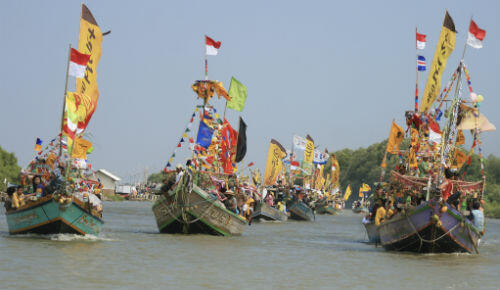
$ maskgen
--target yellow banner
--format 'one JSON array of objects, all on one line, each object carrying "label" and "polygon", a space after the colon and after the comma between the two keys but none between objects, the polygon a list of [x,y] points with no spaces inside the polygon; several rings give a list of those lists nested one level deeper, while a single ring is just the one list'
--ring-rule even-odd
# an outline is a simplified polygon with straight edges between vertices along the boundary
[{"label": "yellow banner", "polygon": [[399,147],[404,138],[404,130],[398,125],[393,121],[386,149],[387,153],[396,154],[399,152]]},{"label": "yellow banner", "polygon": [[456,41],[456,34],[454,22],[446,11],[445,17],[433,60],[428,76],[427,82],[422,99],[420,110],[421,113],[427,113],[435,100],[440,93],[441,87],[441,82],[442,74],[445,69],[448,58],[454,49]]},{"label": "yellow banner", "polygon": [[331,167],[332,172],[331,179],[331,183],[333,188],[337,188],[339,186],[340,174],[340,168],[339,163],[335,155],[336,154],[331,154],[332,162],[332,169]]},{"label": "yellow banner", "polygon": [[304,153],[304,162],[308,163],[312,163],[314,158],[314,142],[312,138],[308,135],[307,135],[306,139],[306,143]]},{"label": "yellow banner", "polygon": [[465,137],[463,133],[463,130],[458,130],[455,145],[461,145],[465,144]]},{"label": "yellow banner", "polygon": [[88,150],[92,147],[92,143],[91,142],[81,138],[76,138],[73,144],[72,152],[71,156],[73,157],[71,158],[87,159],[86,156]]},{"label": "yellow banner", "polygon": [[76,92],[81,96],[88,96],[90,100],[89,104],[93,104],[87,108],[88,113],[85,120],[81,123],[80,122],[78,128],[86,128],[97,106],[99,95],[97,80],[97,66],[101,56],[102,47],[101,47],[103,36],[101,31],[95,19],[88,8],[82,4],[82,11],[80,25],[78,51],[85,54],[90,54],[91,56],[86,69],[84,78],[76,78]]},{"label": "yellow banner", "polygon": [[350,185],[347,186],[349,187],[347,187],[344,195],[344,199],[346,202],[349,198],[352,192]]},{"label": "yellow banner", "polygon": [[467,154],[462,151],[458,149],[457,148],[454,152],[454,157],[451,166],[452,169],[455,169],[460,170],[460,169],[467,160],[468,158]]},{"label": "yellow banner", "polygon": [[269,186],[274,185],[278,176],[281,172],[283,168],[283,164],[282,160],[285,158],[287,154],[285,149],[277,140],[271,139],[269,148],[264,177],[264,186]]}]

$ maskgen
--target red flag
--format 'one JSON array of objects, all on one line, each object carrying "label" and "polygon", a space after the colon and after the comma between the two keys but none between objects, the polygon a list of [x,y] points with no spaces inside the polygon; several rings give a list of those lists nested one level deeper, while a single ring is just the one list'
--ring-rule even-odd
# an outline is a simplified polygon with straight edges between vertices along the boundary
[{"label": "red flag", "polygon": [[248,164],[247,167],[250,167],[254,165],[254,162],[252,162]]}]

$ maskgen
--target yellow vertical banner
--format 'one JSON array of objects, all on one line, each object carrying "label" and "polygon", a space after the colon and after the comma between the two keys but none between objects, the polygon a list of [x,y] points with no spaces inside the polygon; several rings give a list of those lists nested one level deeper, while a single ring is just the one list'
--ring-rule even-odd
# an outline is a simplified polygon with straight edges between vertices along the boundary
[{"label": "yellow vertical banner", "polygon": [[314,153],[314,141],[311,136],[307,135],[306,140],[306,142],[304,152],[304,159],[302,163],[302,168],[303,168],[306,175],[310,175],[314,173],[313,167]]},{"label": "yellow vertical banner", "polygon": [[337,188],[339,186],[340,176],[340,168],[339,163],[337,159],[335,154],[332,153],[330,158],[332,158],[332,164],[331,171],[332,169],[331,179],[331,183],[333,188]]},{"label": "yellow vertical banner", "polygon": [[308,134],[306,138],[306,143],[304,153],[304,162],[308,163],[312,163],[314,158],[314,140]]},{"label": "yellow vertical banner", "polygon": [[273,139],[271,139],[268,152],[264,177],[264,181],[263,186],[269,186],[274,185],[278,176],[281,172],[283,167],[283,163],[282,161],[287,155],[285,148],[277,141]]},{"label": "yellow vertical banner", "polygon": [[79,128],[84,130],[88,124],[97,106],[97,102],[99,97],[99,93],[97,81],[97,66],[101,56],[103,35],[95,19],[89,9],[82,3],[82,10],[80,22],[80,29],[79,36],[78,51],[82,53],[91,55],[91,56],[88,62],[84,78],[76,78],[76,92],[81,95],[85,95],[89,97],[91,101],[85,104],[87,113],[86,119],[82,122],[79,122],[78,127]]},{"label": "yellow vertical banner", "polygon": [[349,198],[352,192],[350,185],[348,185],[345,192],[344,197],[344,199],[346,202]]},{"label": "yellow vertical banner", "polygon": [[454,49],[456,41],[456,34],[454,22],[447,11],[446,12],[442,28],[432,63],[429,73],[420,108],[420,113],[427,113],[431,107],[432,104],[440,93],[441,87],[441,82],[442,74],[445,69],[448,58]]}]

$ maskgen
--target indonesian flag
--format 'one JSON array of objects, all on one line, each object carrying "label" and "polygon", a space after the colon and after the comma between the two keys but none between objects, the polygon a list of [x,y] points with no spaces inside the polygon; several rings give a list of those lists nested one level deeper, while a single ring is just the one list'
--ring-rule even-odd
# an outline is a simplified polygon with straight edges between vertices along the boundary
[{"label": "indonesian flag", "polygon": [[86,67],[91,55],[84,54],[73,48],[71,48],[70,62],[69,71],[69,75],[70,75],[77,78],[83,78],[85,75]]},{"label": "indonesian flag", "polygon": [[422,50],[425,48],[426,44],[426,35],[416,32],[416,48]]},{"label": "indonesian flag", "polygon": [[432,120],[429,120],[429,141],[432,142],[437,143],[437,144],[441,143],[441,135],[442,133],[439,127],[439,124],[436,122]]},{"label": "indonesian flag", "polygon": [[486,32],[485,30],[479,28],[476,23],[472,20],[471,21],[468,34],[467,44],[472,47],[478,49],[483,47],[482,42],[485,36]]},{"label": "indonesian flag", "polygon": [[290,170],[298,170],[300,166],[300,163],[297,161],[291,161],[290,164]]},{"label": "indonesian flag", "polygon": [[218,54],[218,50],[220,47],[221,46],[221,42],[219,41],[215,41],[209,37],[207,35],[206,37],[206,55],[216,55]]}]

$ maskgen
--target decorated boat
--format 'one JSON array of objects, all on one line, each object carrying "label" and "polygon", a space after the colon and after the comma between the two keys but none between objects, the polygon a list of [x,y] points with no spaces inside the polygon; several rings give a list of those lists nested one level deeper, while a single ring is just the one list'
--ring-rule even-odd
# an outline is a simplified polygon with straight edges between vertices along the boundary
[{"label": "decorated boat", "polygon": [[191,173],[187,172],[182,177],[175,189],[168,193],[167,197],[161,196],[157,202],[153,205],[153,210],[160,233],[179,234],[204,234],[228,236],[237,235],[241,235],[245,228],[247,221],[242,217],[228,210],[224,205],[217,197],[208,193],[198,186]]},{"label": "decorated boat", "polygon": [[[239,129],[235,130],[226,118],[227,108],[242,112],[247,97],[245,86],[233,77],[228,92],[221,82],[208,79],[207,55],[216,55],[221,44],[206,36],[205,75],[205,80],[196,80],[191,87],[197,97],[204,102],[195,107],[187,126],[163,170],[163,176],[166,181],[160,192],[161,196],[152,207],[160,233],[204,234],[228,236],[241,235],[245,228],[247,221],[251,219],[251,210],[255,201],[258,197],[256,188],[249,185],[246,178],[240,175],[242,168],[238,172],[238,163],[243,167],[242,161],[246,153],[246,124],[239,116]],[[211,101],[214,97],[225,100],[224,112],[221,118],[215,106]],[[171,168],[176,156],[184,154],[186,165],[178,164],[173,172]],[[192,126],[199,116],[197,135],[191,135],[194,130]]]},{"label": "decorated boat", "polygon": [[305,203],[299,201],[297,202],[293,202],[289,207],[288,205],[288,209],[290,212],[290,218],[294,220],[305,221],[314,221],[315,217],[312,209],[308,207]]},{"label": "decorated boat", "polygon": [[254,209],[254,213],[252,215],[252,220],[255,221],[263,220],[272,221],[285,221],[289,218],[288,217],[285,213],[275,208],[268,205],[267,203],[263,202],[257,202]]},{"label": "decorated boat", "polygon": [[41,234],[62,234],[60,233],[87,235],[85,234],[97,235],[101,230],[103,222],[101,218],[101,213],[96,210],[92,205],[87,202],[74,197],[69,200],[60,201],[54,195],[49,195],[31,203],[25,204],[27,205],[16,210],[9,210],[6,212],[7,222],[10,234],[26,234],[30,233]]},{"label": "decorated boat", "polygon": [[[24,234],[28,233],[45,234],[56,234],[65,233],[86,235],[87,234],[97,235],[100,231],[103,223],[102,218],[102,205],[99,197],[101,193],[102,187],[87,160],[87,154],[93,151],[92,143],[83,139],[86,128],[96,108],[99,94],[97,87],[97,67],[101,53],[101,44],[103,37],[106,33],[102,33],[96,21],[87,7],[82,4],[78,50],[69,46],[64,98],[61,122],[61,131],[43,150],[43,141],[38,137],[35,145],[36,157],[28,166],[21,171],[21,184],[8,188],[9,197],[5,204],[7,222],[10,234]],[[68,79],[71,76],[76,78],[76,92],[68,92]],[[32,186],[28,180],[32,179]]]},{"label": "decorated boat", "polygon": [[[383,194],[377,193],[378,206],[393,214],[382,218],[378,229],[382,246],[388,250],[424,253],[450,253],[459,252],[478,253],[479,241],[484,232],[484,215],[480,209],[485,187],[485,180],[480,133],[497,129],[478,110],[484,98],[474,93],[469,72],[464,62],[465,48],[460,62],[447,85],[440,94],[440,81],[447,59],[455,47],[455,25],[447,11],[420,107],[418,105],[418,71],[425,70],[425,62],[419,61],[417,72],[417,87],[415,97],[415,111],[407,111],[405,115],[409,142],[407,150],[399,150],[405,134],[404,130],[393,121],[385,155],[381,167],[386,168],[387,153],[399,155],[399,162],[391,172],[389,193],[398,205],[386,201]],[[481,179],[467,176],[475,150],[477,150]],[[462,79],[465,75],[470,99],[462,98]],[[467,153],[464,149],[466,143],[464,133],[468,131],[472,134],[471,147]],[[471,27],[477,27],[471,19]],[[467,44],[473,46],[468,39]],[[381,179],[385,173],[383,169]]]}]

